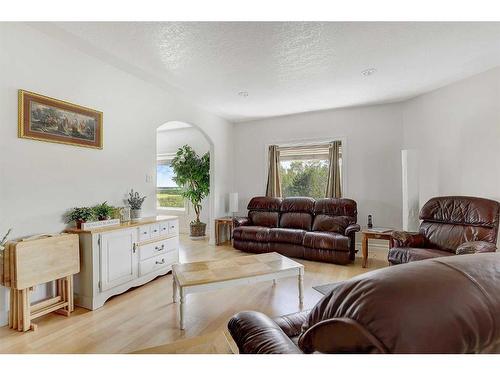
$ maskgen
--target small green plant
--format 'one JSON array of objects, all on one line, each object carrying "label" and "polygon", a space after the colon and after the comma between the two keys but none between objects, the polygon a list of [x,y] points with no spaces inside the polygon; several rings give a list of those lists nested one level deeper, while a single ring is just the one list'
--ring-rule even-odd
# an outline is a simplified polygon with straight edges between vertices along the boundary
[{"label": "small green plant", "polygon": [[113,215],[115,211],[114,207],[107,204],[107,201],[93,207],[92,208],[94,215],[94,216],[98,218],[98,220],[109,220]]},{"label": "small green plant", "polygon": [[4,250],[4,246],[7,241],[7,239],[12,230],[13,229],[9,229],[2,239],[1,238],[0,245],[0,250]]},{"label": "small green plant", "polygon": [[182,195],[192,203],[196,215],[196,219],[193,223],[200,223],[200,214],[202,207],[202,202],[204,198],[208,196],[210,188],[210,155],[207,151],[201,158],[189,145],[185,145],[179,148],[171,164],[176,176],[172,179],[183,188]]},{"label": "small green plant", "polygon": [[93,209],[89,207],[75,207],[67,213],[66,218],[68,223],[73,222],[73,221],[77,223],[86,222],[91,220],[95,218],[95,214]]},{"label": "small green plant", "polygon": [[131,208],[132,209],[136,210],[140,210],[145,199],[146,199],[146,195],[141,197],[139,193],[138,192],[134,192],[133,189],[130,190],[128,200],[127,200]]}]

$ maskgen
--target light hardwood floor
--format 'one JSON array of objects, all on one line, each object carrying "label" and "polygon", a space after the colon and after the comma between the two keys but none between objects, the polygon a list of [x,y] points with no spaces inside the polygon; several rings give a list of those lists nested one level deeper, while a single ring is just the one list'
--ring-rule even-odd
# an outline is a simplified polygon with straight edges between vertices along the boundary
[{"label": "light hardwood floor", "polygon": [[[276,286],[268,282],[204,293],[192,294],[187,297],[188,312],[186,316],[185,331],[178,330],[178,304],[172,304],[172,275],[168,274],[157,279],[148,284],[128,291],[107,301],[103,308],[93,311],[77,308],[70,318],[53,314],[38,320],[38,331],[22,333],[4,327],[0,328],[0,353],[127,353],[187,338],[210,333],[224,328],[232,315],[243,310],[256,310],[272,316],[286,314],[298,311],[297,286],[296,278],[280,279]],[[359,274],[387,266],[387,252],[382,250],[370,251],[368,269],[361,268],[361,257],[357,257],[354,264],[343,266],[300,260],[296,260],[305,265],[304,288],[304,309],[310,309],[322,296],[311,288],[314,286],[347,279]],[[180,261],[185,262],[225,258],[250,254],[233,249],[230,245],[216,246],[208,245],[207,241],[193,241],[185,236],[181,236],[180,251]]]}]

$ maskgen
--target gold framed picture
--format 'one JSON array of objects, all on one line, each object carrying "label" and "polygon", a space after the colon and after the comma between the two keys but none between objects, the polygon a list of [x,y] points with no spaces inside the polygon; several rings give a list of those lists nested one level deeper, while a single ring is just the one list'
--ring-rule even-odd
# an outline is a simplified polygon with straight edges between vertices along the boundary
[{"label": "gold framed picture", "polygon": [[60,100],[23,90],[19,90],[18,97],[19,104],[18,137],[23,138],[100,149],[103,147],[103,116],[102,112]]}]

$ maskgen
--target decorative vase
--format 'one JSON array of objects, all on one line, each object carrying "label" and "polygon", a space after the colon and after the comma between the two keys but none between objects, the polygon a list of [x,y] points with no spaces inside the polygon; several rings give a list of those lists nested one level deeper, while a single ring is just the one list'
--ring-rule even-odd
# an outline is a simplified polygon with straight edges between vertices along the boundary
[{"label": "decorative vase", "polygon": [[193,222],[195,223],[190,223],[190,234],[191,238],[195,239],[197,238],[201,238],[205,236],[206,228],[206,223],[198,222]]},{"label": "decorative vase", "polygon": [[131,209],[130,212],[130,217],[132,220],[136,220],[141,218],[142,214],[142,209]]}]

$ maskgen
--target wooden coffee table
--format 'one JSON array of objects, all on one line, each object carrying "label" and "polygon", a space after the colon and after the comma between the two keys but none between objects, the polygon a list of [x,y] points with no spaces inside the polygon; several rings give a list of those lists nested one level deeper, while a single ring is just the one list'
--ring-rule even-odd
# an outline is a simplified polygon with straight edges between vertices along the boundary
[{"label": "wooden coffee table", "polygon": [[184,329],[184,323],[186,299],[186,294],[220,289],[226,287],[251,284],[263,281],[268,281],[293,276],[298,278],[299,305],[303,306],[303,279],[304,269],[303,265],[277,253],[273,252],[262,254],[236,257],[222,260],[177,264],[173,264],[173,301],[177,302],[178,293],[180,297],[180,329]]}]

